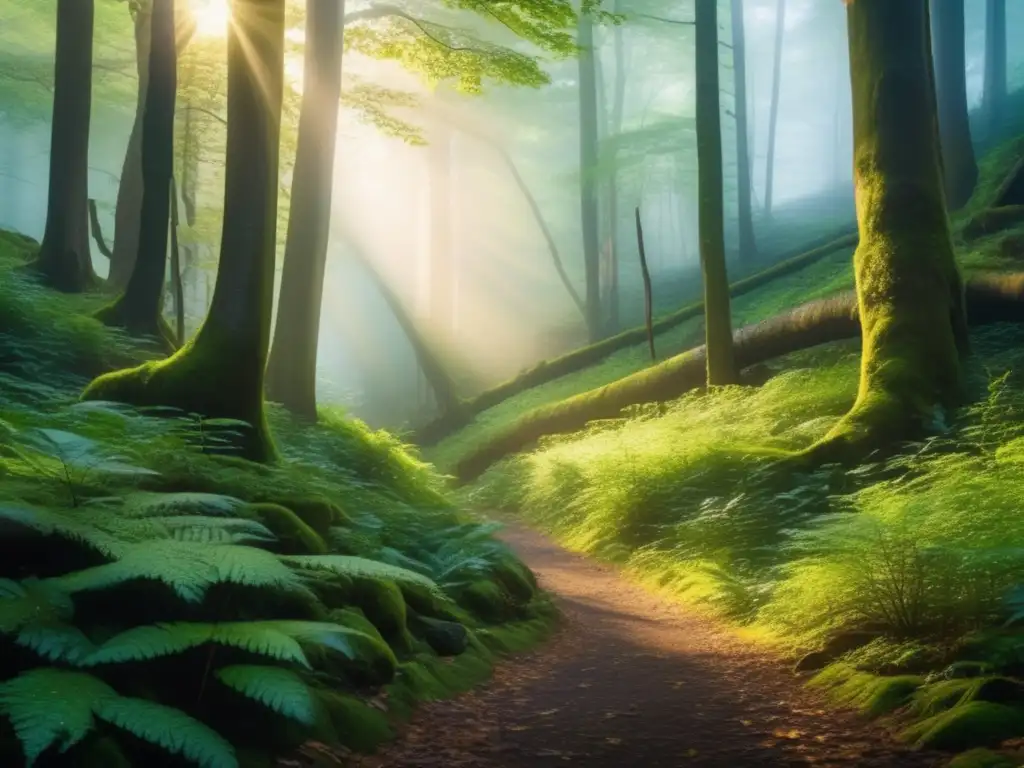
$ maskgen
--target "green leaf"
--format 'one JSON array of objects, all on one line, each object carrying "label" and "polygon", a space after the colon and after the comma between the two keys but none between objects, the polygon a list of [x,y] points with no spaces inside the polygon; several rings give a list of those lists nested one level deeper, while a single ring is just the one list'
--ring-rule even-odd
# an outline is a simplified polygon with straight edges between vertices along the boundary
[{"label": "green leaf", "polygon": [[352,577],[394,581],[399,584],[407,584],[425,587],[442,599],[445,595],[439,586],[430,578],[408,569],[378,561],[353,556],[333,555],[307,555],[303,556],[280,556],[282,561],[302,568],[327,570]]},{"label": "green leaf", "polygon": [[0,635],[16,632],[26,625],[37,622],[57,622],[69,620],[73,614],[73,603],[68,595],[51,584],[46,584],[32,577],[21,582],[0,578]]},{"label": "green leaf", "polygon": [[244,505],[243,501],[234,497],[220,494],[187,492],[175,493],[135,492],[123,497],[121,510],[123,514],[134,517],[145,517],[183,515],[215,515],[222,516],[234,514]]},{"label": "green leaf", "polygon": [[216,677],[228,687],[282,715],[307,725],[313,725],[316,716],[315,701],[312,693],[306,684],[296,673],[282,668],[252,665],[232,665],[217,670]]}]

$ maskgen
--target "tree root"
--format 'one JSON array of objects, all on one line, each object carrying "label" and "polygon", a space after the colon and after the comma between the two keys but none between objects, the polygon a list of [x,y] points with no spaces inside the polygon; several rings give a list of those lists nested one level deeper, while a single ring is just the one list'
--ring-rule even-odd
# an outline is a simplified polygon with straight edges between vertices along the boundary
[{"label": "tree root", "polygon": [[[705,349],[701,346],[607,385],[529,412],[496,436],[463,457],[454,468],[454,476],[463,483],[476,479],[488,468],[505,457],[533,446],[543,436],[580,431],[590,421],[618,417],[626,406],[670,400],[705,386]],[[824,300],[812,302],[754,325],[744,327],[734,334],[736,360],[739,368],[747,368],[790,353],[831,342],[860,338],[860,327],[856,296],[850,292]],[[1024,273],[1002,275],[983,275],[972,278],[964,289],[969,325],[978,326],[1000,322],[1024,322]]]}]

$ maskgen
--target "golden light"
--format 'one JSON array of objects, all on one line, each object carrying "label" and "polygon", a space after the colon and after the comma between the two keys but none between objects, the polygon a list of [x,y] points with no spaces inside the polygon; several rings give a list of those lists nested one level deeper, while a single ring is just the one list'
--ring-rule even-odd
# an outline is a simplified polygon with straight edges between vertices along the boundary
[{"label": "golden light", "polygon": [[196,25],[196,33],[201,36],[212,37],[223,37],[227,35],[231,14],[229,0],[190,0]]}]

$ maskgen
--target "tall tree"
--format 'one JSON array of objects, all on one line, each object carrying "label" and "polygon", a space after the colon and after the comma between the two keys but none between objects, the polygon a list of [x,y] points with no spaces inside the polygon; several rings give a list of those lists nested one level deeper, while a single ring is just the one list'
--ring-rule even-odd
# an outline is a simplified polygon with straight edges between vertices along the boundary
[{"label": "tall tree", "polygon": [[745,40],[744,7],[743,0],[731,0],[731,17],[734,83],[734,112],[736,124],[737,181],[739,252],[741,261],[748,262],[756,257],[756,243],[752,213],[748,117],[747,104]]},{"label": "tall tree", "polygon": [[[619,270],[619,197],[618,192],[619,180],[617,152],[613,151],[611,172],[608,181],[608,235],[609,243],[610,279],[607,293],[608,329],[609,335],[618,333],[620,324]],[[612,93],[612,103],[608,123],[607,136],[612,139],[621,133],[624,113],[627,75],[626,55],[623,24],[615,24],[612,29],[612,40],[615,69]],[[623,11],[621,0],[614,0],[613,13],[619,14]]]},{"label": "tall tree", "polygon": [[580,48],[578,64],[580,157],[580,202],[585,274],[585,299],[588,333],[591,341],[597,341],[602,335],[602,313],[600,297],[600,268],[598,204],[595,174],[598,163],[598,123],[593,18],[586,12],[580,12],[577,27],[577,42]]},{"label": "tall tree", "polygon": [[723,178],[718,48],[717,0],[695,0],[696,107],[700,253],[704,287],[707,364],[707,382],[709,386],[737,383],[737,373],[733,351],[728,280],[725,261]]},{"label": "tall tree", "polygon": [[854,457],[894,439],[901,439],[935,421],[943,409],[955,406],[960,392],[960,354],[967,349],[967,336],[962,285],[954,257],[944,197],[927,0],[853,0],[847,7],[854,128],[855,186],[860,240],[854,262],[863,344],[859,392],[852,409],[826,437],[819,450]]},{"label": "tall tree", "polygon": [[90,130],[94,13],[94,0],[57,0],[56,44],[47,209],[44,233],[38,257],[32,265],[52,287],[65,292],[80,292],[91,286],[95,281],[90,252],[88,218],[88,154]]},{"label": "tall tree", "polygon": [[984,73],[983,100],[983,112],[987,130],[990,134],[998,129],[1001,124],[1005,107],[1007,87],[1007,37],[1005,0],[986,0]]},{"label": "tall tree", "polygon": [[223,226],[217,279],[210,310],[202,327],[186,345],[170,358],[98,377],[86,390],[82,398],[176,407],[188,412],[243,422],[249,426],[238,429],[237,445],[242,455],[253,460],[267,460],[275,454],[266,423],[263,398],[264,372],[269,344],[274,275],[279,143],[283,85],[285,0],[234,0],[228,42],[227,146]]},{"label": "tall tree", "polygon": [[167,259],[168,235],[174,155],[174,129],[177,76],[177,59],[174,0],[153,0],[150,14],[151,39],[149,44],[148,79],[143,120],[141,158],[143,184],[140,205],[140,224],[133,269],[124,292],[113,304],[101,310],[98,315],[105,323],[125,328],[131,335],[145,335],[161,338],[166,346],[173,347],[173,341],[162,319],[161,310]]},{"label": "tall tree", "polygon": [[772,86],[769,119],[767,146],[765,197],[764,205],[766,215],[771,217],[772,211],[777,122],[778,118],[781,80],[781,66],[785,24],[786,6],[786,0],[778,0],[776,16],[776,28]]},{"label": "tall tree", "polygon": [[964,0],[931,0],[931,32],[934,57],[935,89],[945,183],[946,200],[951,210],[960,209],[970,198],[977,180],[978,171],[971,138],[966,92],[965,34],[964,25]]},{"label": "tall tree", "polygon": [[267,372],[267,389],[269,396],[285,405],[292,413],[311,420],[316,420],[316,364],[324,279],[332,206],[334,171],[341,77],[344,0],[319,0],[307,6],[304,81],[291,193],[291,200],[275,331]]}]

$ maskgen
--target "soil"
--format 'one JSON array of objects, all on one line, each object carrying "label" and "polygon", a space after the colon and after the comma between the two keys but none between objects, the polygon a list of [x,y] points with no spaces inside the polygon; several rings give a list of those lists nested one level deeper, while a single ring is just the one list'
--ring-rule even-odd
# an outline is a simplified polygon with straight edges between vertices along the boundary
[{"label": "soil", "polygon": [[917,752],[898,745],[879,723],[869,723],[855,713],[835,710],[807,688],[786,661],[752,648],[727,630],[625,579],[612,567],[569,553],[534,532],[512,527],[503,534],[536,573],[542,585],[556,596],[566,620],[551,640],[531,653],[501,663],[490,684],[456,699],[422,705],[397,741],[373,756],[351,756],[346,764],[366,768],[537,768],[578,765],[599,768],[818,766],[917,768],[947,765],[950,755]]}]

